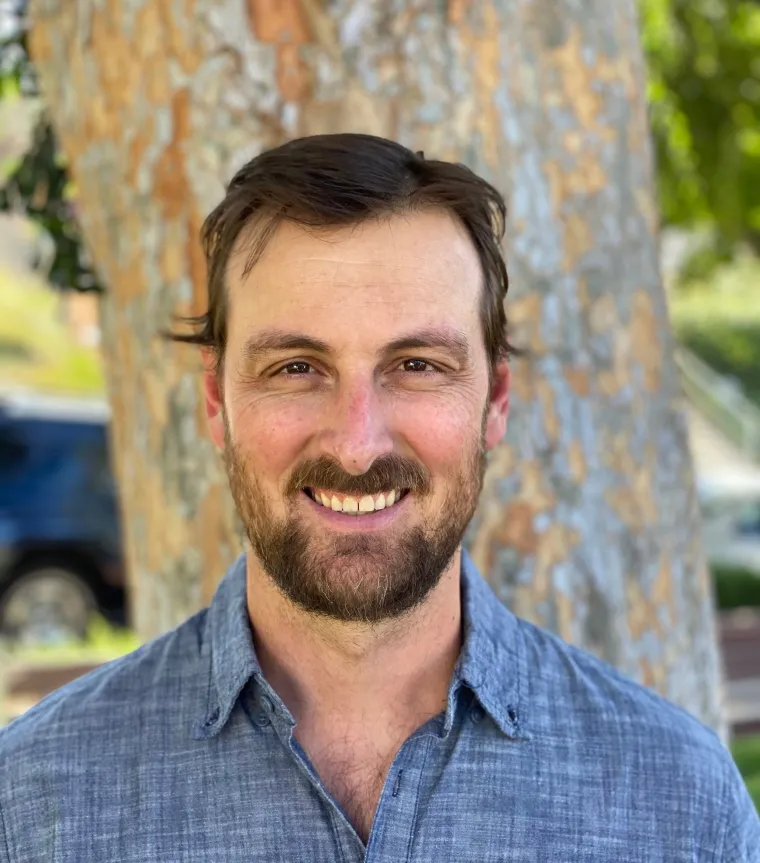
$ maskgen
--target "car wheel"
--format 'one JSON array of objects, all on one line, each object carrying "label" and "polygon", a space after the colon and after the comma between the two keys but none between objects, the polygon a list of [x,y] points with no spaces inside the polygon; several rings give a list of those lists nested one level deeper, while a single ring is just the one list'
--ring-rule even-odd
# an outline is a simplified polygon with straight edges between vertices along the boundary
[{"label": "car wheel", "polygon": [[14,643],[23,644],[56,644],[79,640],[85,637],[90,620],[97,607],[95,595],[85,580],[77,573],[65,567],[47,564],[20,572],[0,596],[0,635]]}]

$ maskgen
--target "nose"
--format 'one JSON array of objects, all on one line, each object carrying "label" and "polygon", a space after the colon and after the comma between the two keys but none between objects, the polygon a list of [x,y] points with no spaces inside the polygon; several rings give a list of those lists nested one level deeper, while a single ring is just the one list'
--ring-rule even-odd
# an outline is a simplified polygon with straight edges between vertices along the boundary
[{"label": "nose", "polygon": [[328,429],[323,437],[323,446],[330,455],[339,461],[346,472],[356,476],[365,473],[376,459],[392,451],[393,443],[384,407],[373,383],[365,380],[353,382],[337,391]]}]

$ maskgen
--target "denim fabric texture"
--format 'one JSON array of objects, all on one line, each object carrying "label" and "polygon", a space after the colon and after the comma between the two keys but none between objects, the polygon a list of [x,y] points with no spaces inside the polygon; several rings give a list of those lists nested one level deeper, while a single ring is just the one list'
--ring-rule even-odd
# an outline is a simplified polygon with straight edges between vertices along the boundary
[{"label": "denim fabric texture", "polygon": [[451,682],[446,710],[412,734],[397,753],[384,786],[366,848],[322,783],[294,736],[294,719],[262,675],[254,651],[247,610],[244,556],[231,567],[209,606],[176,629],[60,689],[0,731],[0,862],[5,863],[266,863],[447,863],[696,863],[759,863],[760,821],[730,755],[716,736],[692,717],[591,656],[506,611],[465,554],[461,573],[465,642]]}]

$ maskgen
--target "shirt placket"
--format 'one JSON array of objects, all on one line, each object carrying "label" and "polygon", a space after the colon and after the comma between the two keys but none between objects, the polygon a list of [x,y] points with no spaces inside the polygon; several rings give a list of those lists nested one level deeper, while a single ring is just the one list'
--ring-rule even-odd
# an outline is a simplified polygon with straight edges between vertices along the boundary
[{"label": "shirt placket", "polygon": [[300,769],[304,771],[327,807],[340,863],[397,863],[407,860],[413,837],[424,777],[430,773],[436,750],[441,742],[442,717],[433,719],[407,739],[397,754],[387,775],[376,811],[368,844],[366,848],[338,804],[323,784],[306,754],[292,733],[292,728],[279,728],[283,743],[288,746]]},{"label": "shirt placket", "polygon": [[423,777],[430,774],[440,743],[441,718],[432,720],[406,740],[392,764],[385,782],[376,811],[364,859],[365,863],[403,863],[407,861],[412,842],[423,791]]},{"label": "shirt placket", "polygon": [[[276,697],[267,683],[263,682],[254,701],[260,710],[252,716],[254,723],[262,727],[271,724],[284,746],[289,750],[297,766],[307,777],[325,804],[336,845],[336,859],[343,863],[400,863],[408,860],[421,803],[420,795],[436,783],[430,778],[442,767],[448,734],[444,731],[445,715],[441,714],[431,719],[405,741],[393,761],[385,780],[366,848],[339,805],[324,785],[310,760],[294,735],[295,724],[277,716],[273,701]],[[464,706],[457,692],[455,714]]]}]

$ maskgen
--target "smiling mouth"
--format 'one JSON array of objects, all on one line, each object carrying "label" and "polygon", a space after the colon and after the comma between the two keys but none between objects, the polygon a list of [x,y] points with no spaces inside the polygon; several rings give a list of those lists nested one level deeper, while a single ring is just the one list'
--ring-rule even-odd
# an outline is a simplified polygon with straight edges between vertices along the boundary
[{"label": "smiling mouth", "polygon": [[316,503],[337,512],[358,516],[365,515],[394,506],[408,494],[409,489],[394,489],[375,495],[354,496],[342,494],[328,490],[313,488],[304,488],[303,491]]}]

